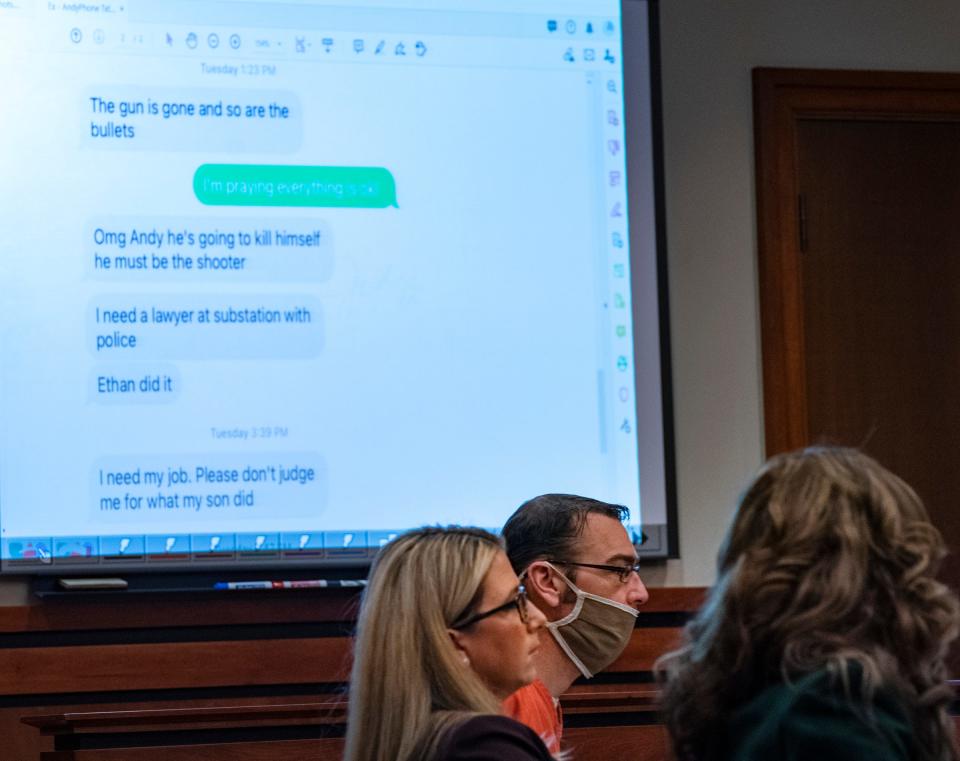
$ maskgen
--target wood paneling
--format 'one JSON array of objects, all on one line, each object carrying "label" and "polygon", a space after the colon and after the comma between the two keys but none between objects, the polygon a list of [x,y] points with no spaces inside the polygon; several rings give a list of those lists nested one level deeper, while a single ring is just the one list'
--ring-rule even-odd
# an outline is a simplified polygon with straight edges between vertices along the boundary
[{"label": "wood paneling", "polygon": [[626,648],[619,658],[607,669],[605,673],[627,673],[648,672],[652,670],[655,661],[659,656],[678,645],[681,629],[672,627],[642,628],[635,629]]},{"label": "wood paneling", "polygon": [[[278,758],[338,758],[342,747],[339,737],[291,740],[262,736],[292,727],[298,729],[327,726],[342,732],[345,720],[344,700],[313,703],[161,710],[70,712],[27,719],[29,723],[58,741],[56,749],[44,755],[43,759],[94,761],[98,759],[160,759],[163,747],[169,747],[173,758],[198,758],[220,761],[241,758]],[[653,686],[637,687],[592,685],[574,688],[563,700],[567,726],[565,745],[575,749],[577,761],[599,761],[611,758],[611,748],[620,748],[633,758],[638,752],[643,759],[667,758],[666,734],[657,722],[656,690]],[[231,743],[225,735],[237,730],[257,733]],[[283,756],[280,751],[313,755]],[[172,744],[162,744],[166,736]]]},{"label": "wood paneling", "polygon": [[[32,605],[0,607],[0,636],[5,633],[169,628],[173,627],[279,625],[286,623],[340,623],[352,626],[359,607],[359,594],[352,590],[293,590],[224,592],[207,595],[127,596],[123,593],[81,595],[75,600],[39,601]],[[701,587],[649,588],[649,600],[641,610],[641,617],[654,613],[684,613],[698,609],[706,591]]]},{"label": "wood paneling", "polygon": [[126,749],[98,749],[82,751],[48,752],[40,756],[41,761],[226,761],[279,761],[338,761],[342,758],[343,744],[342,739],[316,739],[312,740],[298,740],[253,742],[241,744],[212,744],[205,746],[163,746]]},{"label": "wood paneling", "polygon": [[672,758],[669,748],[669,741],[665,727],[661,725],[648,725],[644,726],[624,726],[597,728],[572,728],[564,731],[565,747],[572,749],[574,761],[609,761],[613,759],[641,759],[645,761],[668,761]]},{"label": "wood paneling", "polygon": [[81,595],[75,600],[57,600],[22,606],[0,607],[0,633],[72,631],[167,628],[171,627],[276,625],[284,623],[353,623],[359,604],[359,595],[353,591],[331,590],[298,590],[222,592],[208,595],[126,596],[122,593]]},{"label": "wood paneling", "polygon": [[0,677],[5,695],[19,695],[215,687],[246,685],[307,684],[344,681],[349,673],[350,639],[341,637],[328,638],[103,645],[67,647],[28,647],[0,650]]},{"label": "wood paneling", "polygon": [[[185,697],[174,699],[147,698],[141,701],[113,702],[93,702],[88,704],[56,703],[47,703],[40,705],[10,705],[0,708],[0,735],[3,739],[0,745],[0,760],[5,761],[35,761],[41,752],[54,751],[53,735],[41,736],[36,727],[25,724],[24,720],[59,714],[65,716],[103,711],[109,715],[118,712],[130,713],[150,709],[175,709],[179,711],[194,709],[215,709],[218,713],[232,709],[262,705],[265,701],[264,697],[248,698],[229,697],[229,690],[214,698],[201,699]],[[325,705],[330,701],[329,696],[315,698],[302,695],[288,696],[279,695],[268,698],[273,707],[285,704],[300,705],[307,700],[314,700]],[[57,696],[43,699],[57,701]]]},{"label": "wood paneling", "polygon": [[[27,716],[107,712],[103,720],[117,721],[117,712],[163,709],[154,718],[175,718],[182,709],[214,709],[221,719],[188,723],[198,727],[243,726],[242,715],[264,704],[311,705],[310,710],[329,712],[327,720],[342,721],[343,687],[348,677],[352,628],[359,598],[353,593],[316,594],[309,590],[281,592],[174,597],[94,596],[77,600],[50,601],[16,608],[0,608],[0,735],[3,739],[1,761],[31,761],[54,751],[51,736],[41,737],[36,729],[21,722]],[[608,714],[649,715],[652,688],[650,670],[657,657],[676,643],[684,619],[703,599],[704,589],[651,589],[628,647],[599,682],[578,683],[564,699],[572,721],[598,722],[596,737],[621,736],[624,728],[604,726]],[[343,741],[335,737],[277,738],[266,744],[243,743],[243,754],[227,756],[234,759],[338,758]],[[237,743],[223,744],[221,750],[208,744],[199,756],[195,748],[120,750],[78,751],[76,756],[46,755],[47,761],[74,759],[114,761],[129,759],[214,759],[223,748],[235,752]],[[270,725],[310,725],[300,714],[284,719],[273,712]],[[585,745],[577,761],[597,759]],[[575,737],[587,738],[591,726],[576,727]]]},{"label": "wood paneling", "polygon": [[[0,650],[0,676],[6,696],[47,695],[61,693],[101,692],[289,684],[343,683],[349,677],[351,640],[342,636],[312,639],[194,642],[104,645],[87,645],[72,647],[28,647]],[[680,629],[673,627],[637,628],[623,653],[607,670],[607,674],[650,672],[657,657],[678,644]]]}]

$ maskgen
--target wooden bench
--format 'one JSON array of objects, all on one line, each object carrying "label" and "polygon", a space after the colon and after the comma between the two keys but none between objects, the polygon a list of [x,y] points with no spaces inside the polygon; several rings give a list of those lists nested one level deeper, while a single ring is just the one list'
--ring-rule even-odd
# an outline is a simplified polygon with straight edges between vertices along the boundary
[{"label": "wooden bench", "polygon": [[[307,759],[341,759],[346,716],[344,699],[293,704],[153,710],[76,712],[26,717],[22,720],[53,741],[53,749],[40,754],[41,761],[177,761],[196,758],[205,761],[265,761]],[[578,761],[599,761],[623,754],[659,761],[667,759],[666,733],[657,722],[654,688],[627,688],[616,684],[575,688],[562,699],[567,722],[565,745],[573,750]]]}]

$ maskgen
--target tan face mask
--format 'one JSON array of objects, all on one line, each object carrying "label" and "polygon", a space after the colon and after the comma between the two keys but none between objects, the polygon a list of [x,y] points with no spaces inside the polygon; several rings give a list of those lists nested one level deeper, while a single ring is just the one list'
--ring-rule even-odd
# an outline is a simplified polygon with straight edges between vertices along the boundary
[{"label": "tan face mask", "polygon": [[601,596],[584,592],[553,566],[548,563],[578,597],[574,608],[565,618],[552,622],[547,622],[546,627],[564,652],[587,679],[610,665],[620,654],[629,642],[638,613],[636,609]]}]

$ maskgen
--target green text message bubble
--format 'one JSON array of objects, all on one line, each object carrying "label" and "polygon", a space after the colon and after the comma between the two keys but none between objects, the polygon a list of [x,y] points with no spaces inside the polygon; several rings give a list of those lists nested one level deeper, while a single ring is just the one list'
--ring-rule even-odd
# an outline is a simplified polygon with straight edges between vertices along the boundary
[{"label": "green text message bubble", "polygon": [[336,167],[314,166],[222,164],[205,164],[198,167],[194,175],[193,185],[196,198],[205,205],[248,206],[323,207],[380,208],[397,205],[395,180],[389,170],[379,167]]}]

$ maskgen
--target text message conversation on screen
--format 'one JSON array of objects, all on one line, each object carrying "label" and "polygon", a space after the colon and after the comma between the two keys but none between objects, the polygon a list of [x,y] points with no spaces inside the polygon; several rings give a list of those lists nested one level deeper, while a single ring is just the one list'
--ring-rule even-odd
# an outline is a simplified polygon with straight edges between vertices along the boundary
[{"label": "text message conversation on screen", "polygon": [[0,12],[0,38],[8,68],[0,124],[3,235],[0,268],[5,293],[0,308],[0,528],[4,561],[31,563],[239,559],[262,553],[334,558],[368,554],[405,527],[459,522],[496,529],[523,500],[544,492],[579,493],[630,506],[640,524],[633,306],[630,265],[620,3],[607,0],[565,1],[558,12],[544,2],[154,2],[21,2]]}]

